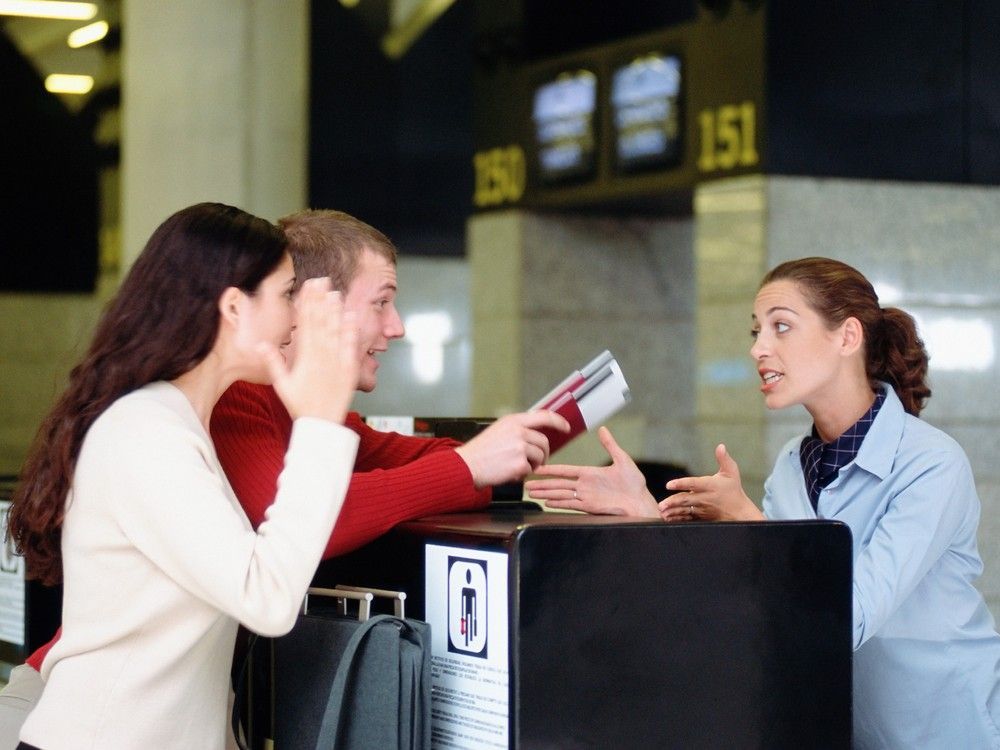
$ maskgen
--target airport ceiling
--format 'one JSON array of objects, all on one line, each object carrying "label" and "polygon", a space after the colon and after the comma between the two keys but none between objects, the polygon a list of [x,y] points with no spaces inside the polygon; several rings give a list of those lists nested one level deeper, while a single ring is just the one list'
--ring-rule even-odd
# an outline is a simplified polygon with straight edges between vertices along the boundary
[{"label": "airport ceiling", "polygon": [[[67,74],[91,76],[95,90],[116,82],[107,80],[109,75],[117,77],[117,62],[109,69],[107,55],[116,55],[120,44],[121,0],[97,0],[87,3],[48,3],[49,6],[90,6],[94,9],[89,17],[83,11],[78,19],[47,18],[4,14],[3,5],[26,6],[30,3],[6,2],[0,1],[0,26],[22,54],[30,61],[43,79],[54,74]],[[391,59],[403,56],[412,44],[456,0],[335,0],[358,17],[386,56]],[[73,48],[68,41],[71,34],[79,29],[103,21],[108,25],[107,35],[84,46]],[[81,96],[63,98],[71,109],[80,106]]]},{"label": "airport ceiling", "polygon": [[[89,4],[95,7],[91,15],[84,14],[78,19],[67,19],[4,15],[0,16],[0,25],[10,40],[32,65],[43,80],[48,80],[51,75],[68,74],[91,78],[90,92],[110,88],[117,88],[119,80],[118,52],[119,46],[120,0],[99,0]],[[70,35],[85,27],[96,27],[102,22],[106,25],[103,36],[76,48],[70,47]],[[87,100],[90,91],[83,94],[56,93],[71,111],[79,110]],[[95,32],[99,35],[103,32],[99,29]]]}]

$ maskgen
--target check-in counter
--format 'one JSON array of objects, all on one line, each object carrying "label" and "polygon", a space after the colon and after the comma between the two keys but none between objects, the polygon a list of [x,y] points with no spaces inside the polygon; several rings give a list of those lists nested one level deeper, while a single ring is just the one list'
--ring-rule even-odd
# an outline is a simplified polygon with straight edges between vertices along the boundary
[{"label": "check-in counter", "polygon": [[482,512],[435,516],[407,523],[355,553],[323,563],[316,577],[317,586],[355,585],[407,591],[407,615],[429,621],[433,631],[433,735],[436,748],[849,748],[851,733],[851,537],[845,525],[828,521],[671,524],[543,512],[526,502]]}]

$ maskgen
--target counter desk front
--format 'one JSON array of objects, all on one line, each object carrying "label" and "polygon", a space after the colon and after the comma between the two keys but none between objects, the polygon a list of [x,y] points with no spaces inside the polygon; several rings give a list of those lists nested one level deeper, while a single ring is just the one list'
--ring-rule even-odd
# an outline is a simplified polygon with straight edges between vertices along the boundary
[{"label": "counter desk front", "polygon": [[566,748],[850,748],[851,731],[851,537],[846,525],[828,521],[670,524],[540,511],[534,504],[521,502],[480,512],[434,516],[404,524],[365,548],[322,564],[314,583],[319,586],[349,585],[406,591],[407,616],[427,620],[432,627],[433,746],[440,748],[505,749]]}]

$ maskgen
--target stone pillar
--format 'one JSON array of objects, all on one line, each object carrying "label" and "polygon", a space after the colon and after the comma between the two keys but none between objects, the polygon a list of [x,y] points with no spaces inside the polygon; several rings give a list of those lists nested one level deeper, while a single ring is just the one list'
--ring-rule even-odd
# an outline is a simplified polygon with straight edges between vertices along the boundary
[{"label": "stone pillar", "polygon": [[[689,442],[683,438],[692,428],[694,395],[693,364],[694,285],[692,259],[692,224],[690,219],[611,218],[512,211],[476,215],[469,220],[467,234],[473,321],[473,414],[493,415],[527,408],[567,374],[607,348],[617,356],[635,400],[609,424],[621,444],[636,457],[687,465],[693,456]],[[578,438],[557,455],[560,462],[603,463],[607,457],[594,435]]]},{"label": "stone pillar", "polygon": [[[123,7],[121,218],[122,273],[126,270],[156,226],[173,211],[200,200],[229,202],[270,219],[306,206],[309,3],[304,0],[219,0],[215,2],[126,0]],[[5,354],[0,369],[0,474],[16,474],[39,422],[64,384],[65,374],[82,353],[103,302],[116,286],[117,278],[103,278],[95,295],[0,294],[0,343]],[[105,226],[104,246],[117,244],[118,226]],[[114,195],[119,191],[112,185],[103,194]]]},{"label": "stone pillar", "polygon": [[714,455],[714,446],[723,442],[740,466],[745,489],[753,499],[762,497],[763,481],[769,469],[762,437],[766,427],[756,383],[757,375],[749,356],[752,303],[760,279],[767,265],[766,232],[766,179],[759,177],[748,177],[703,184],[695,194],[695,263],[697,283],[697,361],[691,365],[696,371],[696,440],[694,465],[698,473],[711,474],[717,470]]},{"label": "stone pillar", "polygon": [[268,219],[305,207],[307,176],[308,35],[309,13],[307,0],[220,0],[208,3],[197,0],[125,0],[123,14],[122,252],[124,268],[134,259],[155,227],[173,211],[201,200],[231,203]]}]

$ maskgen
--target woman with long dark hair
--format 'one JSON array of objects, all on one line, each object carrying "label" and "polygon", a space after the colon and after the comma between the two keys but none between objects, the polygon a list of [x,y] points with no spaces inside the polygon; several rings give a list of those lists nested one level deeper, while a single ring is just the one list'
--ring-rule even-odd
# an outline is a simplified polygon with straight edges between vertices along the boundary
[{"label": "woman with long dark hair", "polygon": [[[22,747],[223,748],[228,680],[237,623],[268,636],[289,631],[340,509],[352,468],[357,437],[341,425],[357,380],[355,337],[327,280],[307,281],[293,307],[295,280],[283,233],[267,221],[222,204],[198,204],[175,213],[156,230],[99,322],[86,356],[72,371],[68,387],[43,424],[27,459],[10,516],[10,533],[27,560],[28,575],[47,583],[64,582],[62,634],[42,664],[45,692],[21,731]],[[275,504],[255,533],[219,466],[207,429],[211,411],[222,392],[237,379],[272,383],[296,420]],[[280,353],[296,328],[297,357],[289,368]]]},{"label": "woman with long dark hair", "polygon": [[785,444],[765,485],[762,513],[741,488],[738,466],[722,445],[717,447],[718,474],[669,481],[666,488],[679,491],[657,504],[648,492],[635,490],[635,465],[606,432],[602,436],[615,462],[609,467],[545,466],[537,472],[553,478],[528,483],[530,493],[556,507],[663,518],[667,521],[829,518],[847,523],[853,535],[854,745],[859,748],[1000,748],[1000,639],[987,606],[974,585],[983,568],[976,541],[980,507],[969,462],[954,439],[917,418],[931,392],[926,383],[928,358],[912,318],[899,308],[882,308],[871,284],[859,271],[843,263],[821,257],[781,263],[764,277],[754,304],[751,355],[755,360],[766,405],[773,409],[802,404],[813,419],[812,431]]}]

